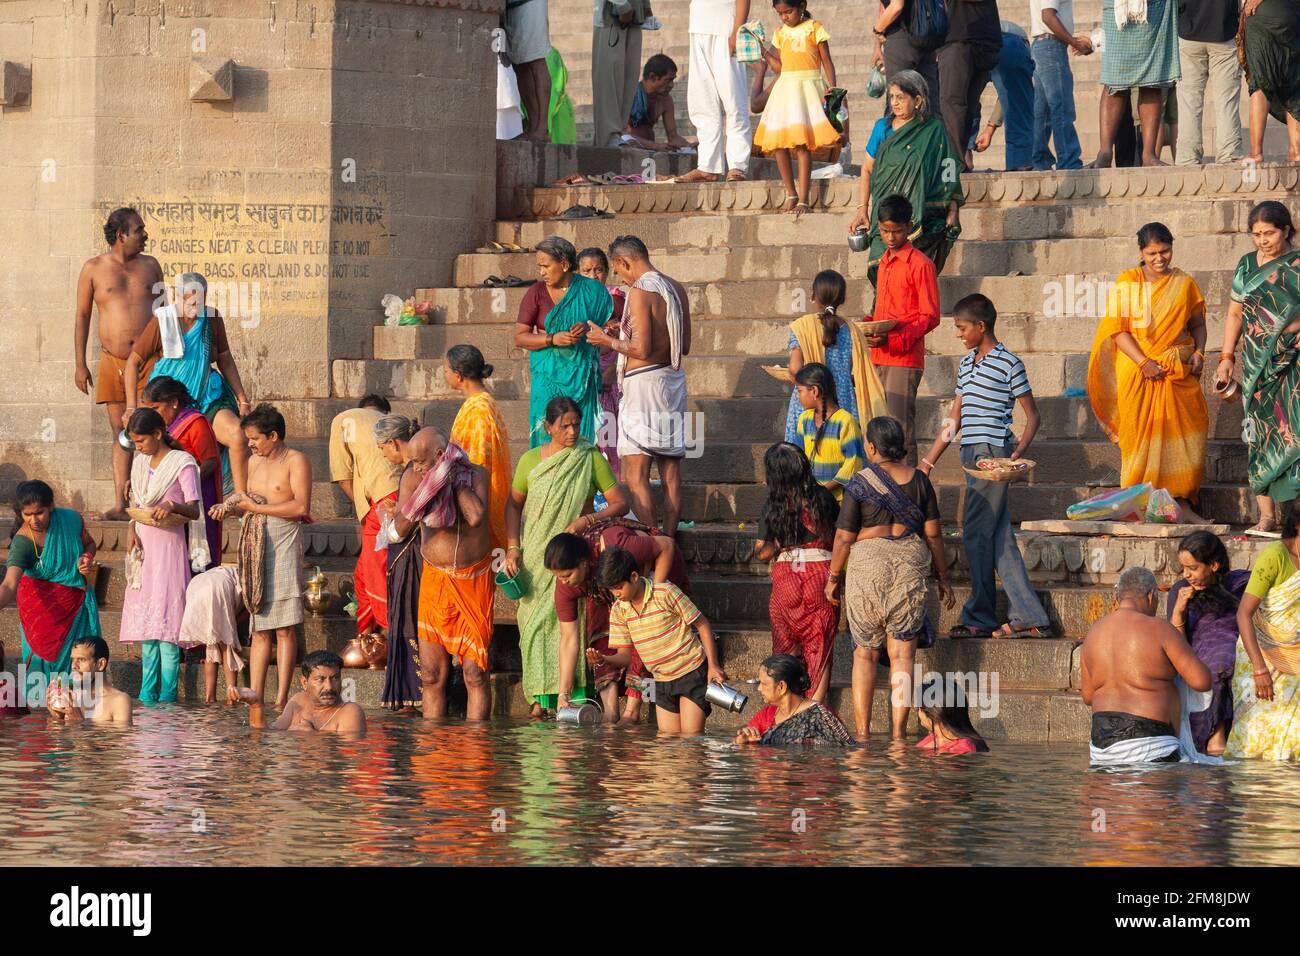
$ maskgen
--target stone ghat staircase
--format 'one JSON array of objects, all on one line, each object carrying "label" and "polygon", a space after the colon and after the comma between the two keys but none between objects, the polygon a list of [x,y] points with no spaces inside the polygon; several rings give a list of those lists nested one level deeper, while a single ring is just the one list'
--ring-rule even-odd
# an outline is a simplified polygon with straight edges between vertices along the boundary
[{"label": "stone ghat staircase", "polygon": [[[871,68],[872,31],[877,4],[872,0],[810,0],[809,11],[828,27],[838,83],[849,91],[851,134],[857,161],[875,120],[883,113],[883,101],[870,99],[864,91]],[[551,42],[562,55],[569,71],[568,92],[575,105],[579,145],[591,143],[591,80],[592,6],[589,0],[549,0]],[[689,0],[652,0],[652,9],[665,27],[657,32],[643,32],[643,61],[656,53],[667,53],[679,66],[679,78],[673,93],[679,125],[687,138],[695,137],[687,112]],[[1085,57],[1071,56],[1069,60],[1074,79],[1076,122],[1084,163],[1092,161],[1099,147],[1098,115],[1101,54]],[[1088,35],[1101,26],[1102,0],[1073,0],[1074,33]],[[990,149],[975,158],[976,169],[1004,169],[1004,131],[999,131]],[[1285,128],[1271,119],[1266,130],[1265,156],[1282,159],[1286,154]],[[1001,16],[1029,29],[1029,6],[1028,0],[1002,0],[998,5]],[[749,18],[762,20],[770,35],[780,23],[766,0],[753,0]],[[1204,139],[1212,159],[1214,138],[1213,122],[1208,112],[1203,118]],[[991,83],[981,99],[984,118],[990,116],[997,95]],[[1244,129],[1248,121],[1243,94],[1241,117]]]}]

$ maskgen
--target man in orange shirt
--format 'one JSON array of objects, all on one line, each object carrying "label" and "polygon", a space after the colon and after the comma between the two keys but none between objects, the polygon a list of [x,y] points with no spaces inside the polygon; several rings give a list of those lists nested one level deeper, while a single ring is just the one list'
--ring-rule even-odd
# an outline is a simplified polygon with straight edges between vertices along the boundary
[{"label": "man in orange shirt", "polygon": [[880,237],[886,248],[878,265],[873,321],[897,320],[899,324],[891,332],[866,336],[867,343],[872,347],[870,357],[883,385],[890,415],[903,425],[909,465],[917,465],[917,451],[914,429],[917,393],[924,369],[924,337],[940,324],[939,298],[936,267],[928,257],[912,245],[908,238],[913,229],[911,202],[901,195],[891,195],[880,201],[878,216]]}]

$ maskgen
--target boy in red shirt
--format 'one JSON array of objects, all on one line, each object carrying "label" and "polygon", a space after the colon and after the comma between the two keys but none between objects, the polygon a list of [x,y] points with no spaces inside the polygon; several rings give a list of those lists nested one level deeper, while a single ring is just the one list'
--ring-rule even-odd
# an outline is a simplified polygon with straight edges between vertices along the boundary
[{"label": "boy in red shirt", "polygon": [[913,211],[909,200],[899,195],[891,195],[880,201],[878,213],[879,236],[886,247],[878,264],[873,321],[897,320],[899,325],[887,333],[866,336],[867,343],[872,346],[870,358],[883,385],[890,414],[903,425],[907,449],[907,464],[914,466],[918,463],[914,428],[917,392],[924,370],[924,336],[939,326],[940,316],[937,271],[933,262],[908,241],[913,228]]}]

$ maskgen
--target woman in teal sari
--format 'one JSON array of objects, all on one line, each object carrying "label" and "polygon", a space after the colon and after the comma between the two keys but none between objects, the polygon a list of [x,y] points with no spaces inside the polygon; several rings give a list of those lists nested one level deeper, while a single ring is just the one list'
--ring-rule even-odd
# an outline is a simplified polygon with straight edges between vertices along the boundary
[{"label": "woman in teal sari", "polygon": [[568,705],[571,699],[585,699],[586,673],[584,647],[564,644],[554,602],[555,577],[544,568],[544,554],[549,541],[559,532],[580,533],[592,523],[592,502],[597,491],[604,495],[608,505],[598,513],[600,519],[622,517],[630,508],[607,460],[594,445],[579,435],[580,411],[574,400],[559,395],[550,401],[543,412],[548,442],[525,453],[518,461],[506,510],[507,549],[504,570],[512,577],[518,575],[524,589],[517,615],[523,670],[523,691],[535,718]]},{"label": "woman in teal sari", "polygon": [[71,672],[70,652],[74,642],[83,637],[101,635],[96,598],[91,580],[96,547],[77,511],[54,507],[53,490],[43,481],[31,480],[18,484],[14,507],[16,517],[4,579],[0,586],[0,609],[17,603],[22,637],[20,654],[28,676],[28,697],[41,699],[50,677]]},{"label": "woman in teal sari", "polygon": [[537,265],[541,280],[530,287],[521,304],[515,332],[515,345],[529,352],[530,383],[529,400],[530,449],[546,443],[549,439],[544,422],[547,404],[558,395],[572,399],[580,409],[582,439],[593,443],[598,419],[601,378],[598,349],[586,340],[587,322],[605,326],[613,316],[613,300],[603,283],[578,274],[577,251],[571,242],[552,235],[536,244]]},{"label": "woman in teal sari", "polygon": [[909,236],[911,243],[931,259],[940,273],[960,230],[959,207],[965,200],[959,177],[964,161],[955,153],[942,122],[932,115],[927,83],[919,73],[904,69],[890,79],[888,93],[892,115],[878,121],[871,135],[862,164],[860,203],[849,227],[850,234],[865,226],[869,227],[869,253],[868,276],[874,287],[878,265],[885,250],[876,216],[880,201],[891,195],[903,195],[920,214]]},{"label": "woman in teal sari", "polygon": [[[175,330],[181,341],[170,346],[157,311],[136,340],[123,373],[125,387],[134,389],[140,369],[156,356],[149,380],[166,376],[181,382],[194,400],[195,405],[209,421],[218,441],[222,446],[222,482],[224,495],[245,491],[249,451],[239,420],[251,409],[230,349],[224,321],[218,310],[207,307],[207,282],[201,274],[191,272],[181,275],[178,282],[180,304],[176,309]],[[136,409],[131,402],[138,392],[130,390],[123,426]]]},{"label": "woman in teal sari", "polygon": [[1251,211],[1247,222],[1257,251],[1241,256],[1233,278],[1220,361],[1216,375],[1216,387],[1225,387],[1233,378],[1237,344],[1242,343],[1240,382],[1245,418],[1242,437],[1247,446],[1248,476],[1259,510],[1259,520],[1251,530],[1274,531],[1278,528],[1277,505],[1300,496],[1300,367],[1296,360],[1296,348],[1300,340],[1300,324],[1292,320],[1300,313],[1300,251],[1292,247],[1295,230],[1289,210],[1278,201],[1259,202]]}]

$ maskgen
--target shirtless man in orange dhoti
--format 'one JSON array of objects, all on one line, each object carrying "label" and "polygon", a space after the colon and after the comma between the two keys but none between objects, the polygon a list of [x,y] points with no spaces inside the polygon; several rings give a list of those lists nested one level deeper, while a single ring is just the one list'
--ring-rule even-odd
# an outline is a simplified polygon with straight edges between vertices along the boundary
[{"label": "shirtless man in orange dhoti", "polygon": [[[134,208],[118,208],[110,214],[103,230],[110,251],[87,260],[78,278],[74,336],[75,385],[82,393],[89,394],[92,386],[96,403],[105,406],[114,435],[120,429],[127,402],[122,375],[134,345],[166,290],[161,268],[156,258],[143,254],[148,238],[142,218]],[[131,454],[115,442],[113,449],[114,507],[103,516],[110,520],[128,520],[125,505]],[[89,369],[86,356],[92,307],[97,310],[100,351],[96,384]],[[141,390],[152,367],[151,362],[137,379]],[[131,405],[138,405],[139,395],[132,397]]]}]

